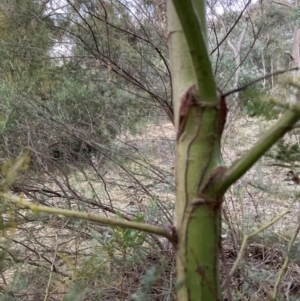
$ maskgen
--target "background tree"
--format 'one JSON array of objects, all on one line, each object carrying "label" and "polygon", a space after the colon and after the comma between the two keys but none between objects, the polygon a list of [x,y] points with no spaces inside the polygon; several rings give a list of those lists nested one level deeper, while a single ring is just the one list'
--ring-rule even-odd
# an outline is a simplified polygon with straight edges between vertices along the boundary
[{"label": "background tree", "polygon": [[[294,67],[299,67],[300,54],[299,50],[300,44],[299,27],[297,23],[298,15],[297,11],[299,11],[299,5],[298,1],[290,1],[292,2],[286,1],[273,1],[273,3],[281,6],[288,10],[290,15],[295,17],[293,19],[294,26],[293,33],[293,44],[292,53],[288,51],[285,53],[288,55],[292,62]],[[299,73],[300,72],[295,72],[295,78]]]}]

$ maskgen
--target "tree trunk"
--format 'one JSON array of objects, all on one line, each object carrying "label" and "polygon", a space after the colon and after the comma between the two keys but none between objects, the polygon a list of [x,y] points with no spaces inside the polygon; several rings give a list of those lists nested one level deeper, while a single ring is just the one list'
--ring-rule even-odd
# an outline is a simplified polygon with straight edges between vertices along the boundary
[{"label": "tree trunk", "polygon": [[[294,27],[293,40],[293,54],[292,52],[293,67],[295,67],[299,68],[300,60],[300,53],[299,49],[300,45],[300,30],[298,27]],[[299,9],[300,1],[298,0],[293,1],[292,3],[288,1],[284,0],[273,0],[273,3],[283,6],[291,10],[294,9]],[[294,70],[294,81],[299,75],[300,70],[296,70],[295,72]]]},{"label": "tree trunk", "polygon": [[[293,39],[293,67],[295,67],[299,68],[300,58],[300,54],[299,50],[300,44],[300,29],[296,27],[294,28]],[[299,74],[299,70],[296,70],[294,73],[294,80],[296,80],[296,79]]]},{"label": "tree trunk", "polygon": [[[169,40],[172,73],[176,131],[177,135],[176,150],[176,222],[178,240],[177,255],[178,301],[200,301],[221,300],[218,256],[220,244],[221,224],[221,207],[222,195],[217,194],[218,190],[210,185],[212,179],[218,174],[220,163],[220,137],[224,121],[225,108],[221,109],[220,101],[212,75],[212,71],[207,69],[203,79],[211,89],[209,95],[204,87],[199,86],[196,73],[185,36],[173,5],[170,0],[168,4]],[[209,62],[208,52],[206,46],[199,55],[204,55]],[[203,10],[205,5],[205,1],[197,1],[201,3]]]}]

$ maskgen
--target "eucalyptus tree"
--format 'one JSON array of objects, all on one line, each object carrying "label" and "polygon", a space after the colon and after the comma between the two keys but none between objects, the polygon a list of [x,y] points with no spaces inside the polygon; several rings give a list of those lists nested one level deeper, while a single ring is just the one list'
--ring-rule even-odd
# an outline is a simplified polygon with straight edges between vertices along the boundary
[{"label": "eucalyptus tree", "polygon": [[[248,82],[267,75],[273,73],[278,70],[285,70],[295,67],[291,58],[291,52],[293,41],[292,34],[289,34],[291,23],[286,17],[290,14],[286,8],[282,9],[279,5],[274,5],[267,1],[261,2],[241,1],[237,3],[222,1],[208,1],[208,20],[209,44],[212,61],[217,84],[222,90],[231,90],[243,85]],[[234,107],[244,108],[244,111],[251,116],[262,114],[269,118],[276,115],[279,112],[271,109],[267,103],[258,102],[252,98],[253,95],[265,91],[273,95],[277,95],[284,92],[277,84],[277,80],[275,76],[269,78],[264,78],[251,88],[246,91],[240,91],[229,96],[228,101],[228,105],[231,109],[231,116],[236,115]]]},{"label": "eucalyptus tree", "polygon": [[[299,23],[298,18],[299,20],[299,14],[300,6],[299,1],[295,0],[294,1],[276,0],[271,1],[276,5],[280,6],[284,8],[288,11],[288,15],[290,15],[292,20],[293,21],[291,25],[293,26],[293,43],[292,52],[286,49],[286,53],[289,57],[294,67],[299,67],[300,61],[300,34]],[[295,71],[295,75],[294,79],[299,73],[299,71]]]},{"label": "eucalyptus tree", "polygon": [[[209,22],[209,38],[211,51],[211,55],[214,55],[214,59],[216,63],[215,70],[217,75],[222,72],[219,68],[223,60],[229,60],[224,53],[227,45],[232,53],[232,55],[226,55],[230,57],[229,65],[235,67],[231,71],[231,76],[235,78],[231,86],[237,87],[240,81],[239,76],[241,70],[244,62],[249,54],[244,50],[251,49],[255,43],[257,38],[257,29],[253,26],[251,26],[252,20],[252,16],[250,10],[250,1],[242,5],[241,9],[231,10],[232,4],[227,5],[223,2],[212,2],[208,2],[209,15],[211,15]],[[246,42],[246,36],[253,42]],[[226,84],[224,85],[228,86],[228,82],[223,84]],[[222,11],[218,13],[218,9]],[[227,81],[231,81],[230,77]],[[221,45],[225,42],[226,45]]]}]

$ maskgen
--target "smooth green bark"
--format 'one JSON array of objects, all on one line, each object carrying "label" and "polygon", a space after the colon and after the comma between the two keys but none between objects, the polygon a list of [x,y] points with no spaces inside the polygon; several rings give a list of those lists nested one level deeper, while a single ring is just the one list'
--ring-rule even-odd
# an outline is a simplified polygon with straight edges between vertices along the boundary
[{"label": "smooth green bark", "polygon": [[[207,47],[207,35],[205,13],[205,1],[199,0],[173,0],[173,3],[177,12],[180,12],[179,16],[179,20],[176,20],[176,13],[169,13],[169,17],[170,23],[177,24],[176,28],[169,27],[169,33],[172,35],[178,35],[177,39],[178,39],[177,47],[186,47],[189,49],[184,53],[187,57],[183,60],[188,60],[187,56],[193,63],[192,68],[194,71],[195,78],[192,80],[197,87],[201,96],[203,97],[202,101],[217,104],[217,96],[213,73],[209,58],[209,55]],[[171,9],[170,4],[168,9]],[[181,37],[182,33],[184,37]]]},{"label": "smooth green bark", "polygon": [[[221,200],[210,191],[204,192],[210,176],[220,163],[220,113],[219,98],[214,81],[206,45],[206,33],[203,20],[204,12],[204,1],[197,1],[198,14],[194,13],[195,8],[191,1],[178,1],[174,1],[176,9],[182,12],[180,21],[171,2],[168,3],[169,37],[169,45],[170,49],[174,100],[176,116],[175,121],[177,134],[176,155],[176,226],[178,238],[177,257],[178,300],[220,300],[220,294],[218,258],[218,252],[220,244],[221,217],[220,210]],[[181,28],[181,22],[186,25]]]}]

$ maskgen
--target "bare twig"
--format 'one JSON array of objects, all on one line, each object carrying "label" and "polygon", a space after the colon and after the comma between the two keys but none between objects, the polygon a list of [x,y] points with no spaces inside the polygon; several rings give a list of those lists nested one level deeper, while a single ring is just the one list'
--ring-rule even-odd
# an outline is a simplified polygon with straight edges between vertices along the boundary
[{"label": "bare twig", "polygon": [[58,237],[56,232],[56,242],[54,255],[51,266],[50,273],[46,289],[45,294],[44,301],[47,301],[49,293],[49,290],[51,282],[54,269],[54,265],[56,258],[58,246]]},{"label": "bare twig", "polygon": [[232,94],[245,90],[251,86],[262,80],[267,79],[271,77],[276,76],[289,72],[299,70],[299,69],[300,68],[296,67],[294,68],[293,68],[285,70],[280,70],[270,74],[265,75],[247,83],[239,87],[228,91],[222,94],[222,97],[226,97]]}]

